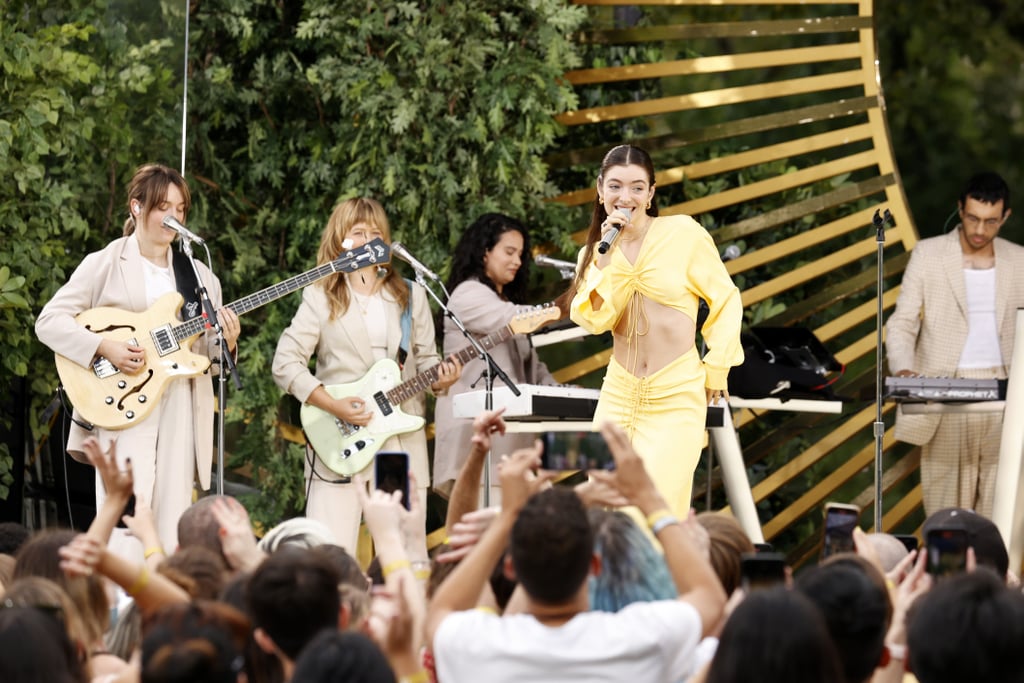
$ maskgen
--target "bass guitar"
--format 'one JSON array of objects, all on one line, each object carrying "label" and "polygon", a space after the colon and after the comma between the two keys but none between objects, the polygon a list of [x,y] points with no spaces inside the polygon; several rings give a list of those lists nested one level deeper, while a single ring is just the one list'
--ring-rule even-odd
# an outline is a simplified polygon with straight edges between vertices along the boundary
[{"label": "bass guitar", "polygon": [[[208,324],[202,315],[179,324],[177,316],[184,301],[181,294],[173,292],[163,296],[144,312],[134,313],[111,307],[97,307],[80,313],[75,319],[78,324],[108,339],[129,342],[145,348],[145,360],[141,371],[134,375],[126,374],[101,355],[90,366],[84,367],[57,353],[56,358],[57,371],[66,392],[81,415],[92,424],[111,430],[125,429],[145,419],[161,398],[169,381],[178,378],[188,378],[203,374],[212,363],[209,357],[191,352],[191,345]],[[335,260],[226,305],[239,316],[337,272],[352,272],[376,263],[388,262],[391,248],[379,238],[358,248],[349,250]]]},{"label": "bass guitar", "polygon": [[[400,384],[400,369],[393,360],[385,358],[377,361],[363,377],[355,382],[324,386],[332,398],[361,397],[372,416],[367,426],[354,425],[310,404],[303,404],[300,410],[300,420],[309,443],[327,467],[341,476],[350,476],[364,469],[387,439],[395,435],[416,431],[425,425],[424,418],[404,413],[400,407],[401,403],[424,391],[437,381],[439,366],[435,366]],[[493,348],[515,334],[527,334],[560,317],[560,310],[553,306],[545,306],[516,315],[505,327],[477,340],[486,351]],[[478,356],[477,348],[469,345],[452,355],[464,363]]]}]

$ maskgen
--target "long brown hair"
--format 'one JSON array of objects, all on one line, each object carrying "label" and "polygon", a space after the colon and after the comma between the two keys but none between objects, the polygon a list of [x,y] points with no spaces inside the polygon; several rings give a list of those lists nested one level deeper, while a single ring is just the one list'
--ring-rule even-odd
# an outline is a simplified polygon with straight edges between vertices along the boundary
[{"label": "long brown hair", "polygon": [[[127,205],[129,215],[123,226],[123,236],[133,235],[138,220],[142,220],[152,209],[165,200],[169,186],[174,185],[181,191],[184,201],[186,218],[191,206],[191,197],[189,189],[184,179],[178,171],[160,164],[146,164],[137,168],[128,186]],[[133,210],[133,204],[139,204],[138,215]]]},{"label": "long brown hair", "polygon": [[[385,211],[379,202],[370,198],[360,197],[347,200],[338,204],[334,209],[324,229],[318,253],[317,265],[324,265],[337,259],[340,254],[346,250],[342,245],[352,227],[360,223],[365,223],[381,231],[385,242],[391,243],[390,227]],[[328,298],[332,320],[347,312],[350,301],[350,293],[344,273],[335,273],[324,280],[322,284]],[[385,272],[382,287],[388,290],[397,302],[400,308],[404,309],[409,299],[409,288],[403,279],[391,268],[390,264],[384,264]]]},{"label": "long brown hair", "polygon": [[[580,267],[568,292],[560,298],[568,305],[571,301],[583,280],[585,273],[593,258],[595,246],[600,240],[602,233],[602,225],[608,216],[598,190],[594,203],[591,221],[589,226]],[[620,166],[637,165],[645,168],[651,188],[655,186],[655,172],[652,159],[646,151],[633,145],[623,144],[615,147],[608,151],[603,159],[596,184],[599,189],[606,173],[611,167]],[[659,216],[657,206],[653,203],[646,210],[646,214],[653,217]]]}]

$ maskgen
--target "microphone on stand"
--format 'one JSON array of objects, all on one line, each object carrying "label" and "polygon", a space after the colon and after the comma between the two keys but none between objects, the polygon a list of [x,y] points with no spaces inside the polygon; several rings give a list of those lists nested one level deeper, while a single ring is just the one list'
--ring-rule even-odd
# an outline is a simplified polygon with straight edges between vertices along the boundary
[{"label": "microphone on stand", "polygon": [[544,267],[549,267],[557,269],[563,279],[570,279],[575,275],[576,263],[552,258],[545,255],[538,255],[533,258],[535,264]]},{"label": "microphone on stand", "polygon": [[598,246],[598,251],[601,255],[607,252],[618,237],[622,227],[630,221],[631,214],[631,210],[627,208],[621,208],[615,210],[608,218],[624,216],[625,222],[610,227],[604,234]]},{"label": "microphone on stand", "polygon": [[176,232],[183,238],[199,245],[204,245],[206,241],[188,229],[173,216],[167,215],[162,222],[163,226]]},{"label": "microphone on stand", "polygon": [[431,270],[410,254],[406,248],[399,242],[393,242],[390,248],[393,255],[397,256],[411,265],[416,272],[433,281],[440,282],[440,278]]},{"label": "microphone on stand", "polygon": [[741,248],[735,244],[730,244],[724,251],[721,256],[721,259],[723,263],[739,257],[742,253]]}]

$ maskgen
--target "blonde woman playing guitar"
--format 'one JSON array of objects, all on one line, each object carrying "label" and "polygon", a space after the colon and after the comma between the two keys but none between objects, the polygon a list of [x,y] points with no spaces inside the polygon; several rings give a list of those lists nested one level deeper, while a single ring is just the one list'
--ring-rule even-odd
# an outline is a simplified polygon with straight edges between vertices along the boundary
[{"label": "blonde woman playing guitar", "polygon": [[[146,311],[162,296],[176,291],[179,284],[172,263],[172,245],[177,233],[161,224],[168,215],[184,223],[192,201],[189,190],[181,174],[165,166],[150,163],[137,169],[129,185],[124,235],[101,250],[88,255],[42,310],[35,325],[37,337],[52,350],[77,365],[87,368],[103,357],[129,381],[142,376],[153,361],[139,340],[119,341],[77,323],[76,316],[101,305],[136,313]],[[196,472],[203,490],[210,486],[213,441],[214,399],[211,377],[201,374],[191,379],[172,379],[147,416],[127,428],[114,430],[96,426],[91,433],[81,425],[87,424],[76,411],[67,446],[69,453],[83,462],[82,443],[87,436],[97,436],[105,453],[114,439],[119,460],[130,459],[137,503],[151,505],[163,546],[169,551],[177,546],[177,520],[191,502]],[[235,353],[241,325],[235,312],[222,307],[221,282],[200,262],[198,270],[219,318],[229,352]],[[122,534],[110,541],[115,552],[141,558],[144,550],[134,538]],[[212,333],[199,335],[192,348],[193,353],[219,357]],[[101,482],[97,476],[97,509],[105,498]]]},{"label": "blonde woman playing guitar", "polygon": [[[374,415],[361,396],[332,396],[323,386],[354,382],[366,375],[375,362],[386,357],[400,362],[403,381],[440,364],[431,391],[442,394],[459,376],[461,365],[456,361],[442,362],[437,352],[433,321],[425,292],[419,286],[410,287],[389,265],[329,277],[303,291],[302,302],[279,341],[272,365],[275,383],[302,403],[314,406],[349,424],[365,427]],[[309,447],[305,468],[307,498],[306,515],[322,522],[332,530],[338,543],[355,554],[361,511],[354,487],[347,477],[330,470]],[[390,245],[391,237],[387,217],[381,205],[373,199],[356,197],[336,206],[324,230],[318,254],[318,264],[332,259],[344,249],[355,248],[378,236]],[[407,450],[422,501],[429,481],[426,440],[422,428],[413,432],[395,435],[385,441],[380,450]],[[425,399],[421,392],[401,404],[407,414],[424,416]],[[410,305],[408,350],[403,354],[398,353],[402,336],[402,314]],[[315,372],[310,372],[309,361],[315,356]]]}]

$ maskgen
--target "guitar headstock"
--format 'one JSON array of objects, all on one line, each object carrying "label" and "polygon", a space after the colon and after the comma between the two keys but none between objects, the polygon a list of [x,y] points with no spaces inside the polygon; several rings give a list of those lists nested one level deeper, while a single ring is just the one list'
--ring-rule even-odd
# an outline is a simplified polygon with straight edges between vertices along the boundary
[{"label": "guitar headstock", "polygon": [[353,272],[374,264],[388,262],[390,258],[390,246],[381,238],[376,238],[362,246],[344,251],[332,264],[335,271]]},{"label": "guitar headstock", "polygon": [[528,334],[533,332],[549,322],[556,321],[561,318],[561,310],[553,304],[546,304],[516,315],[510,322],[509,327],[514,334]]}]

